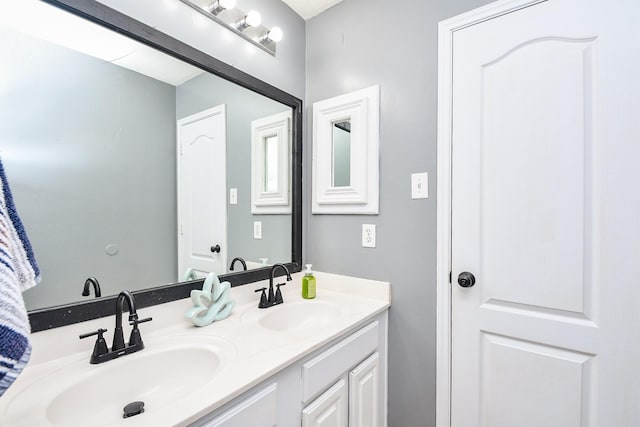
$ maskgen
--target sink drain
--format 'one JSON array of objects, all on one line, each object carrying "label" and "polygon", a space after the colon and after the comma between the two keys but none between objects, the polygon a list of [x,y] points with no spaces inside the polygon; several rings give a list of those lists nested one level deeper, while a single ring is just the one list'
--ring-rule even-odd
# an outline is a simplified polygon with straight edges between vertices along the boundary
[{"label": "sink drain", "polygon": [[140,414],[144,412],[144,402],[140,401],[135,401],[126,405],[123,409],[123,418],[126,418],[134,416]]}]

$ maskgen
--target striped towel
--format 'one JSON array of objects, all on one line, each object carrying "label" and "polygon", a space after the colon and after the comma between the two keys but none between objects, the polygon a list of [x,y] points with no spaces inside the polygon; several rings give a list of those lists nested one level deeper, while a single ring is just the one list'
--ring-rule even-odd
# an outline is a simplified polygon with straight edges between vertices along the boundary
[{"label": "striped towel", "polygon": [[23,291],[36,285],[40,280],[40,273],[36,263],[32,249],[22,224],[17,214],[2,164],[0,159],[0,397],[4,394],[8,387],[12,384],[28,362],[31,352],[31,346],[29,341],[30,327],[26,309],[22,295]]}]

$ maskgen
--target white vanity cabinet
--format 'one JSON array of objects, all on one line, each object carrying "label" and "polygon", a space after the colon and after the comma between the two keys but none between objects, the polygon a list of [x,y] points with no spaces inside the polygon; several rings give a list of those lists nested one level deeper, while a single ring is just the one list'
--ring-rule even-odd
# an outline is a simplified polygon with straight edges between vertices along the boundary
[{"label": "white vanity cabinet", "polygon": [[192,425],[202,427],[295,427],[386,427],[387,409],[387,309],[355,330],[351,330],[308,356],[290,365],[258,385]]},{"label": "white vanity cabinet", "polygon": [[[323,390],[330,388],[303,409],[302,427],[339,427],[354,426],[372,427],[383,424],[377,422],[386,417],[381,402],[381,378],[379,372],[381,322],[376,320],[327,349],[303,364],[303,402],[306,402]],[[331,385],[336,378],[341,378],[338,382]]]},{"label": "white vanity cabinet", "polygon": [[380,355],[376,352],[350,372],[348,376],[342,378],[316,399],[303,410],[302,427],[377,427],[385,424],[379,420],[381,402],[379,365]]}]

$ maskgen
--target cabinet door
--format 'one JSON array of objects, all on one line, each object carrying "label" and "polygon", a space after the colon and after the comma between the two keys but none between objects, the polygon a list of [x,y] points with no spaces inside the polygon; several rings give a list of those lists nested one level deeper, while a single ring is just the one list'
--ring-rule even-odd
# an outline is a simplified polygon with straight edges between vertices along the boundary
[{"label": "cabinet door", "polygon": [[268,387],[244,400],[214,419],[203,425],[203,427],[275,427],[277,422],[277,384],[274,383]]},{"label": "cabinet door", "polygon": [[376,352],[350,372],[349,377],[349,427],[377,427],[382,424],[379,422],[380,412],[380,393],[379,386],[380,382],[379,373],[379,354]]},{"label": "cabinet door", "polygon": [[303,410],[302,427],[347,427],[348,419],[348,402],[347,383],[344,377],[316,399]]},{"label": "cabinet door", "polygon": [[303,392],[303,402],[306,402],[339,379],[352,368],[374,352],[379,347],[380,325],[379,321],[374,321],[316,356],[302,365]]}]

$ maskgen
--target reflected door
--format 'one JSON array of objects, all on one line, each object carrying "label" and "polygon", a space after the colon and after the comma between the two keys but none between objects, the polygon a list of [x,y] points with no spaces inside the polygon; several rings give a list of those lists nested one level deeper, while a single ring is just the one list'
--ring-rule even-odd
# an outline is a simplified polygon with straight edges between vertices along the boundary
[{"label": "reflected door", "polygon": [[638,21],[640,7],[635,0],[611,2],[596,0],[554,0],[540,3],[457,31],[453,36],[452,247],[452,426],[516,427],[520,426],[555,427],[640,425],[640,375],[640,318],[638,314],[640,259],[640,190],[640,168],[635,164],[640,156],[638,113],[639,38],[633,23]]},{"label": "reflected door", "polygon": [[200,278],[211,272],[218,274],[226,273],[227,257],[227,241],[226,228],[227,224],[226,203],[226,146],[225,107],[221,105],[178,121],[178,218],[179,274],[184,275],[188,268],[193,269]]}]

